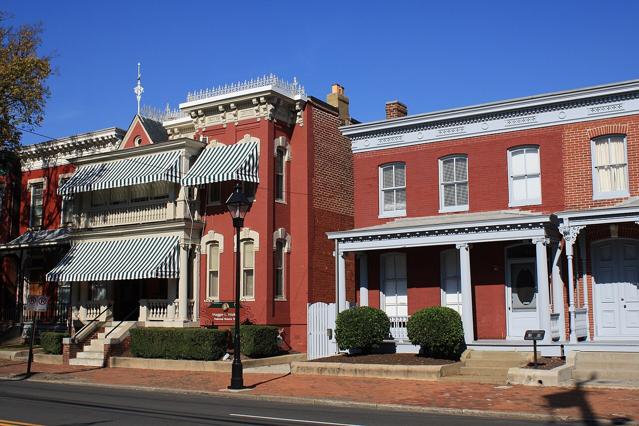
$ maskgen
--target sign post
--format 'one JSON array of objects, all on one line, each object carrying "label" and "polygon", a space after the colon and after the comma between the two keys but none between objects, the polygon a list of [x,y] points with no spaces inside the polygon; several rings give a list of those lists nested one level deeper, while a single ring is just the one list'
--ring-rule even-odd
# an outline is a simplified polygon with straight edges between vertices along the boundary
[{"label": "sign post", "polygon": [[537,368],[538,364],[537,351],[537,340],[543,340],[545,336],[545,330],[526,330],[525,333],[524,340],[533,340],[534,360],[533,368]]},{"label": "sign post", "polygon": [[31,369],[33,358],[33,346],[37,329],[37,323],[40,312],[46,312],[48,303],[48,296],[29,296],[27,302],[27,309],[33,311],[35,313],[31,331],[28,360],[27,370],[26,374],[28,378],[31,374]]}]

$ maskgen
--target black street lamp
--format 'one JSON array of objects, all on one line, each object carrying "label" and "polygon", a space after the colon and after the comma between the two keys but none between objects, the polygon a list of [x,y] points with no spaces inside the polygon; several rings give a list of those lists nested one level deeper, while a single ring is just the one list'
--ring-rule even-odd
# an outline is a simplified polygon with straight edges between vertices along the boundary
[{"label": "black street lamp", "polygon": [[241,271],[240,264],[241,258],[240,251],[241,247],[240,242],[240,231],[244,224],[244,218],[250,207],[251,203],[241,190],[241,186],[238,182],[233,192],[226,201],[226,206],[232,218],[236,234],[236,249],[235,274],[236,278],[235,301],[235,308],[234,351],[234,357],[232,365],[232,373],[231,382],[229,389],[236,390],[243,389],[243,369],[240,354],[240,275]]}]

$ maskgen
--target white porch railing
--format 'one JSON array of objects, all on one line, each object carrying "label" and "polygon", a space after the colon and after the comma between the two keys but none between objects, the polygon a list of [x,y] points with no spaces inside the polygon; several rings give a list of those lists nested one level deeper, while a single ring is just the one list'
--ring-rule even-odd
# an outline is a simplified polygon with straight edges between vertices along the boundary
[{"label": "white porch railing", "polygon": [[389,316],[390,322],[390,333],[394,340],[408,340],[407,329],[407,323],[410,316]]},{"label": "white porch railing", "polygon": [[588,322],[588,309],[584,307],[582,308],[575,308],[575,332],[577,338],[587,338]]},{"label": "white porch railing", "polygon": [[[166,299],[142,299],[140,302],[140,312],[138,321],[143,322],[166,322],[177,321],[180,319],[179,304],[179,299],[172,300]],[[189,300],[188,307],[188,314],[187,318],[192,319],[193,317],[193,312],[194,300]]]},{"label": "white porch railing", "polygon": [[111,226],[118,225],[159,221],[168,220],[170,215],[166,200],[149,203],[137,204],[129,204],[122,206],[109,206],[93,208],[74,216],[74,226],[79,228]]},{"label": "white porch railing", "polygon": [[78,318],[83,324],[94,319],[100,314],[99,321],[107,321],[112,314],[111,309],[106,309],[110,304],[106,301],[94,301],[90,302],[85,302],[80,305],[78,311]]}]

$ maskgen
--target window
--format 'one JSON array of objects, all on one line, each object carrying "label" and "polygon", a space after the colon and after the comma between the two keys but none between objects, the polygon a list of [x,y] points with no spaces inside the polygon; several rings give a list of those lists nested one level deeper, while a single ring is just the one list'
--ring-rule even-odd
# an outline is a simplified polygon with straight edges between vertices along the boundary
[{"label": "window", "polygon": [[221,185],[220,181],[215,183],[208,184],[208,192],[207,205],[219,205],[222,203],[221,196]]},{"label": "window", "polygon": [[[73,199],[66,197],[62,197],[61,206],[61,225],[65,225],[72,222],[73,214]],[[62,187],[70,178],[68,177],[64,177],[59,180],[60,184],[59,187]]]},{"label": "window", "polygon": [[254,299],[254,242],[252,239],[248,239],[241,242],[241,254],[242,258],[241,262],[242,266],[242,288],[241,297],[244,299]]},{"label": "window", "polygon": [[406,194],[405,167],[405,163],[394,163],[381,166],[379,170],[380,182],[379,181],[380,193],[380,216],[385,217],[402,216],[406,214]]},{"label": "window", "polygon": [[242,184],[242,191],[249,201],[253,202],[254,201],[257,188],[257,184],[254,182],[249,182],[243,181]]},{"label": "window", "polygon": [[30,227],[34,228],[38,228],[42,226],[43,212],[43,201],[44,183],[42,182],[31,184],[31,200],[30,223]]},{"label": "window", "polygon": [[440,212],[451,212],[468,210],[469,199],[468,188],[468,163],[466,155],[460,155],[440,159],[439,165],[440,195]]},{"label": "window", "polygon": [[516,206],[541,204],[541,188],[540,165],[539,147],[532,146],[515,148],[508,151],[509,189],[509,206]]},{"label": "window", "polygon": [[137,147],[142,145],[142,138],[140,136],[136,136],[134,140],[134,146]]},{"label": "window", "polygon": [[275,245],[273,266],[274,270],[274,298],[281,300],[285,299],[284,280],[284,270],[285,272],[284,263],[285,241],[281,240],[277,240]]},{"label": "window", "polygon": [[626,149],[626,140],[624,135],[610,135],[593,139],[591,145],[592,149],[593,177],[593,198],[598,199],[629,196],[628,181],[628,173]]},{"label": "window", "polygon": [[208,280],[207,283],[207,298],[215,300],[219,300],[219,269],[220,247],[219,242],[215,241],[207,245]]},{"label": "window", "polygon": [[285,151],[283,148],[279,148],[276,150],[275,163],[275,200],[280,201],[284,201],[284,185],[285,155]]}]

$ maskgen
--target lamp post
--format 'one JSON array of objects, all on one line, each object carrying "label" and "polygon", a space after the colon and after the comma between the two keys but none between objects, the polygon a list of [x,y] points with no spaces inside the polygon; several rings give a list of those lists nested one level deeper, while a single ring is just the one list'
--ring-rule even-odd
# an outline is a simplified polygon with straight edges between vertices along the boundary
[{"label": "lamp post", "polygon": [[226,201],[226,206],[232,218],[236,236],[235,284],[235,303],[234,356],[232,367],[231,383],[229,389],[236,390],[243,389],[243,369],[240,356],[240,275],[241,271],[240,264],[241,259],[240,250],[240,231],[244,224],[244,218],[250,207],[251,203],[241,190],[241,186],[238,182],[233,192]]}]

